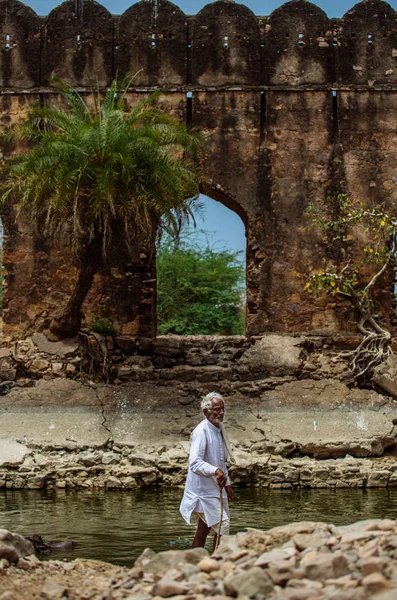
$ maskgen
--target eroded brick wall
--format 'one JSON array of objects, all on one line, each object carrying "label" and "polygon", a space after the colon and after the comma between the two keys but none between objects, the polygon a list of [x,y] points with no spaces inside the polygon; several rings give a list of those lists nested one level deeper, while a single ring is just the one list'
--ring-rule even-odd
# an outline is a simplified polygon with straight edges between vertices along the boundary
[{"label": "eroded brick wall", "polygon": [[[247,333],[256,335],[269,331],[335,332],[349,328],[350,312],[323,298],[313,299],[302,291],[307,274],[330,258],[328,250],[313,231],[307,231],[307,203],[324,198],[331,189],[345,191],[365,203],[394,200],[394,177],[397,173],[396,103],[397,99],[397,14],[384,2],[377,0],[360,2],[341,19],[329,19],[323,11],[306,0],[292,0],[265,17],[256,17],[246,6],[223,0],[206,5],[196,16],[186,16],[178,7],[164,0],[137,2],[121,16],[114,16],[94,0],[64,2],[43,19],[16,0],[0,1],[0,121],[6,123],[23,117],[32,102],[52,100],[51,79],[56,74],[89,95],[91,83],[105,87],[116,74],[137,73],[129,98],[131,102],[149,89],[159,86],[169,92],[162,100],[163,108],[181,120],[203,129],[207,136],[202,158],[204,192],[237,212],[245,222],[247,239]],[[57,247],[38,237],[26,223],[15,224],[15,210],[0,209],[7,236],[4,258],[7,286],[4,303],[4,319],[10,331],[45,327],[52,311],[68,298],[76,273],[71,263],[67,230]],[[133,266],[115,262],[109,272],[98,277],[84,308],[88,320],[101,316],[112,316],[121,332],[149,336],[155,333],[155,256],[143,240]],[[387,280],[381,301],[391,311],[391,279]]]}]

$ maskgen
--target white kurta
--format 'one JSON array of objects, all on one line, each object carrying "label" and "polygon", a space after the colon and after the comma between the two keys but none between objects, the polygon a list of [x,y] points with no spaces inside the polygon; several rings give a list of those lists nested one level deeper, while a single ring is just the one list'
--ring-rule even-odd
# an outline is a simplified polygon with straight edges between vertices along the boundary
[{"label": "white kurta", "polygon": [[[226,485],[230,485],[227,468],[225,461],[225,455],[221,430],[205,419],[194,429],[191,435],[191,443],[189,459],[189,466],[184,494],[180,507],[180,512],[185,520],[189,525],[192,512],[200,512],[204,513],[207,525],[211,527],[220,521],[220,492],[215,475],[216,468],[220,468],[225,474],[227,478]],[[223,520],[229,519],[229,509],[227,495],[223,488]]]}]

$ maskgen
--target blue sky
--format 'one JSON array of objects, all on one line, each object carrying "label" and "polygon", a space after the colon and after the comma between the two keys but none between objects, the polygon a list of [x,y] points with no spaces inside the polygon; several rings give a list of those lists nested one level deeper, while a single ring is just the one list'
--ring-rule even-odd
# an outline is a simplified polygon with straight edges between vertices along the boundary
[{"label": "blue sky", "polygon": [[[197,243],[202,244],[209,243],[217,248],[224,247],[245,252],[246,243],[244,226],[240,218],[234,213],[215,201],[202,197],[206,207],[204,218],[198,218],[197,230],[204,229],[208,232],[206,237],[197,232]],[[343,0],[316,0],[315,4],[324,10],[329,17],[340,17],[356,3]],[[276,0],[261,1],[257,0],[247,0],[244,4],[250,8],[256,15],[267,15],[283,3]],[[29,0],[26,4],[30,6],[40,15],[45,15],[61,2],[56,0]],[[103,0],[99,2],[113,14],[121,14],[134,3],[130,0]],[[208,3],[201,0],[180,0],[175,2],[186,14],[195,14]],[[390,4],[396,11],[397,8],[397,0],[393,0]]]},{"label": "blue sky", "polygon": [[[326,12],[329,17],[340,17],[353,6],[354,2],[351,3],[344,0],[320,0],[315,3]],[[251,9],[256,15],[267,15],[283,3],[276,0],[267,0],[263,1],[255,0],[249,0],[243,3]],[[45,15],[61,2],[54,0],[31,0],[25,3],[33,8],[39,15]],[[129,0],[105,0],[100,2],[104,6],[113,14],[121,14],[130,6],[134,3]],[[200,0],[180,0],[175,2],[186,14],[196,14],[207,2]],[[389,3],[395,9],[397,9],[397,0],[395,0]]]}]

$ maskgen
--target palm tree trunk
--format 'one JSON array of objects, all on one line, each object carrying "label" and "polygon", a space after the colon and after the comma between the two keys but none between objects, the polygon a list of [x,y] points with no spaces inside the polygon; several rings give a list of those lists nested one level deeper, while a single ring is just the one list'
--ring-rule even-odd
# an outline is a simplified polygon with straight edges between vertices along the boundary
[{"label": "palm tree trunk", "polygon": [[55,315],[50,325],[50,331],[59,337],[66,337],[76,335],[80,328],[81,324],[81,307],[92,285],[94,277],[97,271],[97,265],[93,262],[87,261],[81,265],[77,282],[70,298],[65,308]]}]

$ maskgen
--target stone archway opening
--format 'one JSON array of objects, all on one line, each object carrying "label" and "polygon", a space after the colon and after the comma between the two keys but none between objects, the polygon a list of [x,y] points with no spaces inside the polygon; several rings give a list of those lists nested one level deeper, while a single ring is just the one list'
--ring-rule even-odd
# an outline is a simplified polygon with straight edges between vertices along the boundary
[{"label": "stone archway opening", "polygon": [[156,309],[157,335],[244,335],[246,316],[246,228],[241,216],[224,202],[202,194],[199,201],[203,208],[199,211],[195,211],[195,223],[182,228],[179,236],[175,239],[165,233],[157,243],[156,269],[157,273],[157,304]]}]

